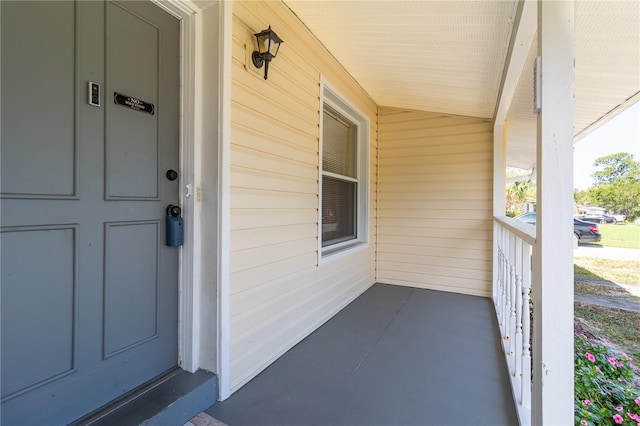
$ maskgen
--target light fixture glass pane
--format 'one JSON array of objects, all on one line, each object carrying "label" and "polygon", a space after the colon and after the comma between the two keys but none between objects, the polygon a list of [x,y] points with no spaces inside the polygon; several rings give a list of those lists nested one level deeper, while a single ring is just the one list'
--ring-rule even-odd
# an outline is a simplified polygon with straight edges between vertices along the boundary
[{"label": "light fixture glass pane", "polygon": [[324,106],[323,127],[323,159],[322,163],[323,170],[329,172],[348,177],[356,178],[357,174],[356,142],[357,126],[331,108],[326,105]]},{"label": "light fixture glass pane", "polygon": [[269,49],[269,53],[275,57],[277,55],[278,47],[279,49],[279,44],[276,40],[272,39],[270,41]]},{"label": "light fixture glass pane", "polygon": [[258,37],[259,48],[259,52],[261,53],[265,53],[269,51],[269,43],[270,39],[269,39],[268,35],[262,35]]},{"label": "light fixture glass pane", "polygon": [[322,245],[323,247],[356,238],[356,202],[357,184],[353,182],[323,176],[322,181]]}]

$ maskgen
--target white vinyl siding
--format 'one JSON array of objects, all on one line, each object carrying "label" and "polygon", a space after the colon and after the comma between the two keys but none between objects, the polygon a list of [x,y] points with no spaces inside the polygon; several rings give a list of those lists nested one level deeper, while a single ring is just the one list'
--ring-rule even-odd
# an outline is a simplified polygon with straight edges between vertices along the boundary
[{"label": "white vinyl siding", "polygon": [[414,111],[380,108],[379,119],[380,142],[379,150],[378,270],[377,277],[380,282],[490,297],[491,293],[492,227],[492,160],[493,140],[491,124],[488,120]]},{"label": "white vinyl siding", "polygon": [[[233,30],[231,162],[230,349],[231,391],[235,391],[322,324],[375,282],[375,211],[377,144],[377,106],[282,2],[258,1],[235,1],[233,5]],[[321,99],[322,75],[369,120],[370,161],[369,168],[369,245],[325,264],[318,263],[319,223],[318,219]],[[257,72],[246,66],[247,49],[255,50],[253,34],[270,26],[284,41],[277,56],[270,64],[268,80],[263,79],[262,70]]]}]

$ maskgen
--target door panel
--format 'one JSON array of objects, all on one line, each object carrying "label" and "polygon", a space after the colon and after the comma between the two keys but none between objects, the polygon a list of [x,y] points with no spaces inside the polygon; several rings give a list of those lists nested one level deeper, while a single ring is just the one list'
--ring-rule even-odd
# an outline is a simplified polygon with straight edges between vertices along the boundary
[{"label": "door panel", "polygon": [[[75,195],[75,68],[76,62],[74,46],[75,39],[74,4],[70,2],[3,2],[1,22],[2,32],[2,141],[20,139],[20,144],[3,144],[1,162],[3,195],[21,197],[67,197]],[[29,81],[29,87],[13,83],[18,81]],[[18,15],[25,18],[18,21],[12,18]],[[55,21],[59,25],[49,25]],[[14,37],[19,37],[19,44]]]},{"label": "door panel", "polygon": [[[2,284],[2,371],[2,396],[15,394],[72,372],[74,365],[75,260],[76,254],[75,227],[32,227],[5,230],[2,236],[1,254]],[[31,259],[38,259],[38,268],[30,267]],[[42,298],[41,294],[52,294],[52,298]],[[16,272],[11,276],[5,275],[5,271]],[[15,325],[9,328],[3,324]]]},{"label": "door panel", "polygon": [[[159,222],[134,222],[132,223],[116,223],[106,224],[105,263],[105,357],[109,357],[157,336],[159,315],[157,301],[159,285],[158,262]],[[128,247],[125,252],[121,247]]]},{"label": "door panel", "polygon": [[[109,124],[107,134],[107,193],[109,198],[157,198],[158,156],[158,114],[151,114],[117,105],[110,98],[106,105]],[[109,92],[105,98],[110,97],[116,92],[156,105],[158,104],[158,89],[159,29],[150,23],[115,4],[109,4],[107,12],[107,56],[108,66],[107,75]]]},{"label": "door panel", "polygon": [[[2,164],[0,218],[2,321],[1,328],[2,422],[8,424],[66,424],[119,397],[177,365],[177,302],[178,248],[165,246],[165,207],[178,202],[179,181],[169,182],[163,174],[168,169],[179,169],[178,140],[179,98],[179,21],[149,2],[1,2],[2,22],[2,121]],[[154,104],[154,115],[114,103],[115,91]],[[101,84],[101,107],[88,105],[87,82]]]}]

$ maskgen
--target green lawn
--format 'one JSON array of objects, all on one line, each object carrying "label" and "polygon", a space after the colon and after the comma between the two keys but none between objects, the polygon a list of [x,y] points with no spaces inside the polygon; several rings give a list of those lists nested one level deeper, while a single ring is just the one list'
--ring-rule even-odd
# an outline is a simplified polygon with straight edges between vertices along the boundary
[{"label": "green lawn", "polygon": [[633,284],[637,284],[640,279],[640,261],[631,261],[615,260],[595,258],[588,258],[574,258],[574,273],[575,277],[589,277],[612,281],[618,283]]},{"label": "green lawn", "polygon": [[631,248],[640,249],[640,226],[631,224],[597,224],[602,234],[602,239],[600,243],[604,246],[612,247]]}]

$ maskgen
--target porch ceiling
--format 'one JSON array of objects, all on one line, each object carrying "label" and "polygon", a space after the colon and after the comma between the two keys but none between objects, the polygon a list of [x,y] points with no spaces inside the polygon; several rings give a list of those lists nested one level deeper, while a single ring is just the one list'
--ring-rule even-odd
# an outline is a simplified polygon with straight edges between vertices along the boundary
[{"label": "porch ceiling", "polygon": [[[485,118],[493,118],[518,1],[334,0],[330,2],[302,0],[284,0],[287,4],[379,105]],[[640,1],[576,1],[575,6],[575,134],[577,140],[632,104],[629,98],[640,98]],[[507,118],[510,137],[507,158],[508,166],[530,168],[535,162],[535,136],[536,118],[532,111],[532,65],[536,52],[534,40],[527,64],[520,79]]]},{"label": "porch ceiling", "polygon": [[487,118],[493,116],[518,1],[407,1],[403,0],[351,1],[331,1],[285,0],[285,2],[369,94],[378,105]]}]

